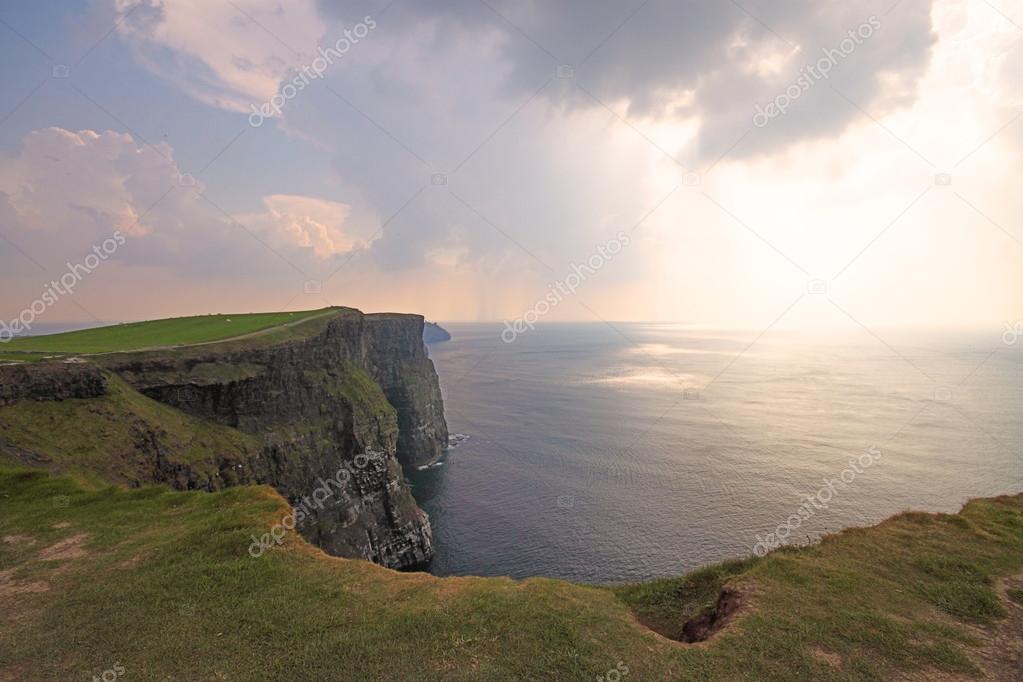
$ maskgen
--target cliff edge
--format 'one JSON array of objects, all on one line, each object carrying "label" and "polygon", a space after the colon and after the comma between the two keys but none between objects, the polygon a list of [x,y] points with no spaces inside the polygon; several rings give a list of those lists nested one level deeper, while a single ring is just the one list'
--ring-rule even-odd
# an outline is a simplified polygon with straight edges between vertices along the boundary
[{"label": "cliff edge", "polygon": [[216,490],[233,485],[263,483],[273,486],[307,517],[298,529],[306,538],[330,554],[367,559],[392,568],[409,569],[430,561],[433,551],[430,521],[415,503],[401,467],[433,462],[448,444],[439,382],[422,340],[424,319],[416,315],[367,315],[352,309],[334,308],[295,323],[228,340],[178,347],[55,358],[46,361],[0,366],[0,458],[61,471],[80,471],[134,487],[155,481],[180,489]]}]

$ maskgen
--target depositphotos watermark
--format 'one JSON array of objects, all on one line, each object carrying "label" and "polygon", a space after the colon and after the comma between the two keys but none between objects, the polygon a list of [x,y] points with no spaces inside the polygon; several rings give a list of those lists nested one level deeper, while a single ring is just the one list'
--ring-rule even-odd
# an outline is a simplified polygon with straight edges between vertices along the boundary
[{"label": "depositphotos watermark", "polygon": [[622,661],[618,661],[615,667],[609,670],[604,674],[596,677],[597,682],[621,682],[622,679],[629,674],[630,670],[628,666]]},{"label": "depositphotos watermark", "polygon": [[116,682],[126,671],[125,667],[116,661],[113,666],[113,667],[104,671],[99,675],[93,675],[92,678],[93,682]]},{"label": "depositphotos watermark", "polygon": [[290,81],[286,82],[270,100],[260,106],[250,105],[252,112],[249,116],[249,124],[255,128],[262,126],[266,119],[281,115],[285,103],[293,98],[311,84],[312,80],[324,78],[325,71],[337,61],[342,58],[372,30],[377,27],[377,22],[368,14],[362,21],[344,30],[343,37],[339,38],[331,48],[318,47],[319,56],[313,59],[311,63],[296,70],[296,75]]},{"label": "depositphotos watermark", "polygon": [[6,343],[23,331],[30,331],[37,318],[58,302],[62,296],[71,295],[79,282],[98,268],[100,264],[116,253],[118,249],[126,243],[127,239],[120,231],[115,231],[112,236],[93,248],[91,253],[84,257],[81,263],[66,262],[67,271],[57,280],[51,281],[41,295],[16,317],[8,322],[0,320],[0,343]]},{"label": "depositphotos watermark", "polygon": [[318,480],[319,486],[308,496],[303,498],[296,506],[266,533],[260,537],[250,536],[252,540],[247,552],[254,558],[258,558],[275,545],[281,545],[287,532],[299,527],[308,519],[313,517],[313,510],[323,510],[325,503],[336,494],[332,487],[336,487],[338,493],[342,492],[355,470],[364,470],[372,459],[383,459],[383,454],[368,449],[366,453],[356,455],[351,463],[345,462],[334,476],[324,480],[321,476]]},{"label": "depositphotos watermark", "polygon": [[1008,346],[1015,346],[1023,335],[1023,321],[1016,321],[1015,323],[1005,322],[1004,325],[1005,330],[1002,336],[1003,343]]},{"label": "depositphotos watermark", "polygon": [[799,75],[792,84],[765,106],[757,105],[753,120],[754,126],[761,128],[766,126],[772,119],[785,114],[793,102],[798,99],[822,79],[829,79],[831,70],[838,66],[841,60],[847,58],[861,45],[873,36],[875,32],[881,28],[881,22],[876,15],[871,15],[867,21],[855,29],[848,31],[848,37],[841,41],[838,48],[823,48],[823,55],[815,64],[807,65],[800,69]]},{"label": "depositphotos watermark", "polygon": [[823,485],[815,494],[806,496],[806,501],[783,523],[778,526],[775,532],[769,533],[766,538],[761,538],[759,533],[756,537],[758,541],[753,548],[753,553],[762,558],[770,551],[782,545],[786,539],[806,521],[815,516],[815,510],[827,510],[831,502],[840,490],[845,490],[860,474],[880,460],[882,454],[879,448],[871,447],[857,457],[848,459],[849,468],[843,470],[837,479],[823,478]]},{"label": "depositphotos watermark", "polygon": [[513,343],[520,334],[524,334],[527,329],[534,330],[538,320],[546,315],[569,295],[574,295],[579,287],[588,277],[592,276],[631,243],[631,238],[620,230],[614,238],[597,247],[597,252],[590,256],[583,265],[573,264],[570,272],[564,279],[549,285],[549,290],[545,297],[539,300],[520,318],[512,322],[504,321],[505,328],[501,334],[501,339],[506,343]]}]

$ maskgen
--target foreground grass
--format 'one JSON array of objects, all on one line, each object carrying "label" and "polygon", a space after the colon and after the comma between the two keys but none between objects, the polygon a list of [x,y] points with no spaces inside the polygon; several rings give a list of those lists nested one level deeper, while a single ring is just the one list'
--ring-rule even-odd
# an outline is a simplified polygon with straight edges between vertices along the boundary
[{"label": "foreground grass", "polygon": [[17,360],[20,352],[37,354],[25,359],[38,359],[42,353],[72,353],[81,354],[114,352],[213,342],[264,331],[287,324],[293,324],[312,317],[329,313],[329,309],[315,311],[194,316],[116,325],[43,336],[19,337],[1,345],[2,359]]},{"label": "foreground grass", "polygon": [[[624,663],[627,680],[877,680],[920,670],[923,679],[938,671],[963,679],[981,674],[970,658],[988,628],[998,627],[1006,608],[993,588],[998,577],[1018,574],[1023,568],[1023,496],[973,501],[958,515],[904,514],[873,528],[845,531],[814,547],[778,551],[761,560],[728,563],[675,579],[607,588],[581,586],[548,579],[435,578],[424,574],[399,574],[365,562],[327,557],[294,535],[258,559],[247,554],[251,534],[261,535],[287,511],[284,501],[268,488],[238,487],[214,494],[173,492],[159,487],[132,490],[91,486],[38,471],[0,468],[0,679],[51,680],[88,679],[120,664],[127,679],[462,680],[593,680]],[[745,609],[710,642],[685,646],[661,638],[637,623],[636,618],[668,633],[712,602],[724,583],[745,594]]]}]

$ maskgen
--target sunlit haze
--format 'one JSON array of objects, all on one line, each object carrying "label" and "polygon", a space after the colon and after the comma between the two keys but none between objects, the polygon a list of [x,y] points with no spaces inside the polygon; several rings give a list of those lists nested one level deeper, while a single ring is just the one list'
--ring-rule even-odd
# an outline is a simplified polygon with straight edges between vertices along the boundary
[{"label": "sunlit haze", "polygon": [[[0,109],[0,311],[10,322],[117,230],[125,240],[74,286],[73,296],[52,296],[36,323],[119,321],[212,312],[299,310],[331,305],[419,313],[437,320],[515,321],[533,310],[538,321],[661,321],[744,329],[821,327],[856,332],[896,326],[985,327],[996,333],[1023,315],[1023,194],[1023,2],[962,0],[841,3],[609,3],[349,2],[243,0],[233,3],[101,0],[47,4],[3,3]],[[628,238],[612,255],[599,254],[619,234]]]}]

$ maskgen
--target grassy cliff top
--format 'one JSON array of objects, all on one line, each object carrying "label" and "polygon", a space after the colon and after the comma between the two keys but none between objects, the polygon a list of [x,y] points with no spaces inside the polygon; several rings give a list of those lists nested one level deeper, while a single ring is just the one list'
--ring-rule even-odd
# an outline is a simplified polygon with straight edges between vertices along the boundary
[{"label": "grassy cliff top", "polygon": [[[542,579],[445,578],[393,572],[369,563],[328,557],[293,532],[257,558],[249,555],[253,536],[262,536],[289,511],[283,499],[267,487],[238,487],[211,494],[94,486],[39,471],[0,469],[0,679],[54,680],[88,679],[120,666],[126,679],[509,680],[913,680],[989,678],[1014,680],[1023,651],[1023,573],[1023,496],[972,501],[957,515],[905,513],[874,527],[844,531],[813,547],[778,550],[761,559],[728,563],[678,578],[606,588]],[[676,634],[686,620],[717,602],[723,586],[738,596],[739,611],[707,642],[685,645],[654,633]]]},{"label": "grassy cliff top", "polygon": [[312,319],[331,315],[347,309],[335,307],[309,311],[267,313],[202,315],[114,325],[50,335],[19,337],[0,345],[0,352],[5,357],[17,359],[19,353],[25,352],[27,359],[39,359],[40,354],[85,354],[119,352],[206,344],[272,333],[283,328],[291,327]]}]

